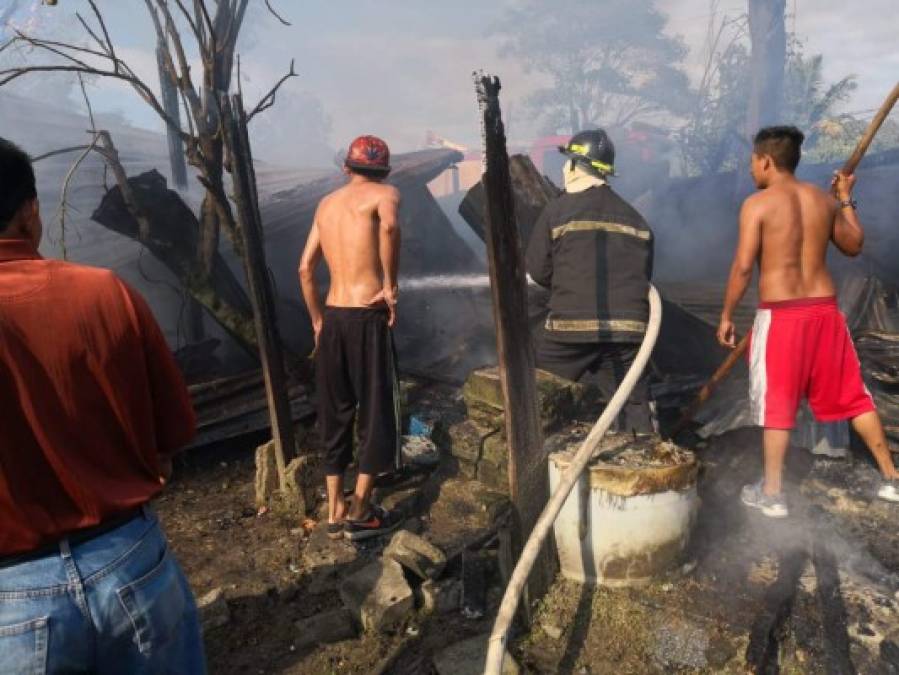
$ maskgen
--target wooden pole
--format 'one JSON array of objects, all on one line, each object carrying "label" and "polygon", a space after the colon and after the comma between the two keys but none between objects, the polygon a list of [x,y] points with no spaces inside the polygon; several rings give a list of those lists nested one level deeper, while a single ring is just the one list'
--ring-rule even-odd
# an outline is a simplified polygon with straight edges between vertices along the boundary
[{"label": "wooden pole", "polygon": [[[177,86],[170,77],[164,63],[165,45],[158,45],[156,51],[162,102],[166,115],[175,122],[180,124],[180,110]],[[175,129],[166,124],[167,139],[172,180],[175,186],[181,189],[186,189],[188,185],[185,154],[182,141],[178,133],[181,129]]]},{"label": "wooden pole", "polygon": [[706,383],[693,401],[684,412],[678,422],[669,434],[669,438],[674,438],[687,427],[703,404],[709,399],[716,388],[726,377],[744,354],[748,345],[749,333],[738,342],[734,349]]},{"label": "wooden pole", "polygon": [[[690,423],[698,410],[711,396],[716,387],[727,377],[734,366],[745,352],[749,341],[749,333],[739,341],[733,351],[715,372],[683,414],[669,436],[673,439],[679,433]],[[877,133],[899,98],[899,83],[897,83],[884,102],[872,120],[849,158],[842,167],[841,172],[847,175],[853,174]]]},{"label": "wooden pole", "polygon": [[287,394],[286,377],[273,290],[264,251],[264,236],[259,208],[255,174],[244,109],[241,96],[236,93],[229,102],[227,94],[221,97],[225,143],[230,155],[237,223],[243,241],[244,259],[265,384],[281,492],[288,491],[285,455],[294,453],[294,438],[290,402]]},{"label": "wooden pole", "polygon": [[[482,73],[475,75],[476,90],[482,115],[485,171],[483,181],[486,200],[486,238],[500,376],[504,400],[506,435],[508,445],[510,494],[513,505],[513,546],[516,558],[549,498],[548,473],[539,418],[536,385],[535,361],[528,324],[526,274],[515,213],[506,140],[499,102],[500,80]],[[555,564],[551,549],[545,546],[531,574],[523,606],[526,620],[530,621],[529,605],[545,593],[553,579]]]},{"label": "wooden pole", "polygon": [[842,168],[842,173],[847,174],[852,174],[855,170],[868,149],[876,134],[889,114],[899,98],[899,81],[897,83],[872,120],[869,124],[865,132],[851,155]]}]

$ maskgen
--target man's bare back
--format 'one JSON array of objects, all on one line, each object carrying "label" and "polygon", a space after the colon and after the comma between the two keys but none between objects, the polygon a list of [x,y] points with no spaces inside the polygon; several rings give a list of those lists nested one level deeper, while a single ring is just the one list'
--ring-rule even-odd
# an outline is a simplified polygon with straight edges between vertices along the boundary
[{"label": "man's bare back", "polygon": [[[840,206],[850,201],[855,177],[836,173],[832,186],[833,196],[812,184],[797,180],[791,172],[775,172],[768,176],[756,178],[760,191],[746,199],[740,212],[739,237],[728,283],[718,336],[721,343],[731,347],[735,346],[735,334],[731,318],[751,279],[756,262],[759,268],[759,294],[762,302],[774,302],[806,298],[820,298],[834,296],[836,292],[833,280],[826,266],[827,245],[832,241],[843,254],[854,256],[860,254],[864,235],[853,208]],[[753,176],[758,171],[753,165]]]},{"label": "man's bare back", "polygon": [[750,226],[758,228],[760,234],[759,269],[759,293],[761,301],[766,302],[835,295],[835,288],[825,263],[827,248],[832,236],[837,208],[834,198],[812,184],[795,180],[772,186],[750,197],[744,205],[744,217],[752,221]]},{"label": "man's bare back", "polygon": [[385,218],[394,221],[399,200],[399,191],[390,185],[366,181],[358,183],[352,182],[325,197],[319,205],[315,219],[318,229],[323,255],[331,275],[331,283],[327,299],[327,305],[346,307],[368,306],[379,301],[384,285],[384,272],[379,254],[379,231]]},{"label": "man's bare back", "polygon": [[300,276],[305,300],[317,335],[321,322],[321,307],[314,281],[314,270],[323,255],[330,274],[330,287],[326,302],[331,307],[369,307],[386,303],[393,314],[396,298],[399,244],[398,213],[400,195],[395,187],[354,174],[346,185],[326,196],[319,204],[300,264]]}]

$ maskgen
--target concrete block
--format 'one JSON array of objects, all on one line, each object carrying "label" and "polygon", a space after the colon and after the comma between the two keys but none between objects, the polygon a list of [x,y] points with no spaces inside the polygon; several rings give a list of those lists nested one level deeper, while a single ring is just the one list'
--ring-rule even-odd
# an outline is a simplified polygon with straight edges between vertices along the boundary
[{"label": "concrete block", "polygon": [[421,537],[408,531],[402,530],[394,535],[382,554],[385,559],[393,559],[422,579],[437,579],[443,571],[447,560],[445,554],[437,547]]},{"label": "concrete block", "polygon": [[450,454],[458,459],[476,463],[480,457],[481,447],[484,437],[489,433],[470,421],[466,421],[452,425],[448,430]]},{"label": "concrete block", "polygon": [[371,563],[346,579],[340,587],[340,595],[345,606],[357,619],[365,630],[373,632],[391,632],[398,629],[414,608],[414,598],[412,590],[406,581],[401,565],[390,558]]},{"label": "concrete block", "polygon": [[257,509],[267,506],[271,498],[279,487],[277,463],[275,456],[275,446],[273,440],[257,447],[255,454],[255,463],[256,467],[255,484],[256,505]]},{"label": "concrete block", "polygon": [[509,486],[509,469],[507,461],[497,464],[484,460],[478,463],[477,472],[477,480],[486,485],[492,488],[503,491],[508,492]]}]

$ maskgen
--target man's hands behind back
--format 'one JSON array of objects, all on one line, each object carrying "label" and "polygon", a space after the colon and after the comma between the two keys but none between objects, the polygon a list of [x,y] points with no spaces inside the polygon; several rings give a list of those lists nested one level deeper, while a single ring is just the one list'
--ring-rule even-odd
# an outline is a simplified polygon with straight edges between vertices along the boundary
[{"label": "man's hands behind back", "polygon": [[388,327],[394,328],[396,321],[396,313],[398,289],[393,287],[385,286],[366,304],[370,307],[375,307],[379,305],[386,305],[389,313],[388,322]]}]

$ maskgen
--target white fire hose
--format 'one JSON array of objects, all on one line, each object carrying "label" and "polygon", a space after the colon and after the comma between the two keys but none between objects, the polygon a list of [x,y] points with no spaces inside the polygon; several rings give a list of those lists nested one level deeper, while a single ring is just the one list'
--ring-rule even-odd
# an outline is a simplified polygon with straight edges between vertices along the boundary
[{"label": "white fire hose", "polygon": [[501,675],[509,630],[515,616],[523,589],[540,550],[569,494],[592,458],[601,440],[620,412],[643,373],[658,337],[661,321],[661,301],[657,290],[650,285],[649,297],[650,311],[648,326],[638,353],[622,382],[564,473],[533,529],[520,555],[502,600],[489,642],[484,675]]}]

